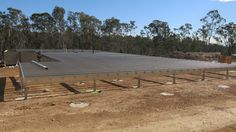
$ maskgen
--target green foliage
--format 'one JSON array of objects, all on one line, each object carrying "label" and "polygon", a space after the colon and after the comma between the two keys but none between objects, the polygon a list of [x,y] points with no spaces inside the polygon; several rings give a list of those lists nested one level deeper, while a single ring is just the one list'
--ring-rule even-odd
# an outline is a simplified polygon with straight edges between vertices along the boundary
[{"label": "green foliage", "polygon": [[[0,11],[0,48],[1,56],[4,50],[9,49],[27,48],[34,49],[68,49],[66,48],[75,49],[87,49],[109,51],[116,52],[148,55],[161,56],[169,56],[173,51],[194,52],[198,52],[202,51],[207,52],[211,51],[212,52],[216,51],[225,52],[224,44],[230,52],[234,50],[236,37],[236,25],[233,23],[224,24],[225,20],[222,18],[217,10],[210,11],[202,20],[203,26],[197,31],[192,31],[192,24],[187,23],[172,31],[169,26],[168,23],[160,20],[154,20],[141,30],[140,34],[135,33],[136,28],[135,21],[122,22],[117,18],[112,17],[103,21],[95,17],[82,12],[68,12],[66,17],[64,8],[55,6],[51,14],[46,12],[42,13],[35,13],[30,16],[30,19],[23,14],[21,10],[10,8],[5,12]],[[211,44],[209,43],[213,37],[221,45]]]},{"label": "green foliage", "polygon": [[225,22],[226,20],[219,14],[218,10],[211,10],[213,11],[209,11],[205,17],[200,20],[203,24],[201,29],[199,29],[199,33],[201,34],[204,41],[208,44],[210,44],[210,42],[212,38],[216,38],[217,37],[216,35],[217,29],[221,27]]},{"label": "green foliage", "polygon": [[236,24],[232,22],[231,22],[227,24],[226,24],[223,26],[217,29],[217,32],[220,37],[217,38],[218,42],[220,42],[226,46],[228,50],[227,49],[227,54],[230,55],[232,54],[232,49],[235,48],[236,42]]}]

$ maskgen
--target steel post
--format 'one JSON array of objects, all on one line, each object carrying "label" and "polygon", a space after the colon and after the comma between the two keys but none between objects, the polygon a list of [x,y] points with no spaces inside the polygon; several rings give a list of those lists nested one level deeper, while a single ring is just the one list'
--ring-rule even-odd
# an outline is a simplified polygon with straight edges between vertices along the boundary
[{"label": "steel post", "polygon": [[27,100],[28,98],[28,89],[25,85],[23,79],[21,83],[22,90],[24,90],[24,100]]},{"label": "steel post", "polygon": [[229,69],[226,69],[226,79],[229,79]]},{"label": "steel post", "polygon": [[138,86],[137,84],[138,88],[141,88],[141,82],[140,78],[136,78],[138,79]]},{"label": "steel post", "polygon": [[205,79],[205,69],[202,73],[202,81],[206,80]]},{"label": "steel post", "polygon": [[93,90],[95,93],[96,89],[96,80],[93,80]]},{"label": "steel post", "polygon": [[176,73],[174,71],[173,76],[173,84],[176,84]]}]

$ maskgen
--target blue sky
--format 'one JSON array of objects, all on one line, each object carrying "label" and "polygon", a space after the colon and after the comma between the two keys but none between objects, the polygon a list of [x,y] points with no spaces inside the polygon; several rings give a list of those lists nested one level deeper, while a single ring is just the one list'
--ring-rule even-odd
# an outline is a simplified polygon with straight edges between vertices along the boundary
[{"label": "blue sky", "polygon": [[215,9],[219,10],[222,16],[227,19],[227,22],[236,22],[236,2],[224,2],[227,1],[235,1],[233,0],[0,0],[0,10],[5,11],[9,7],[20,9],[28,16],[35,12],[47,12],[51,13],[53,8],[56,6],[61,6],[67,11],[82,11],[88,14],[96,16],[98,18],[103,20],[107,18],[115,17],[119,18],[123,22],[127,22],[130,20],[135,20],[138,27],[138,31],[144,27],[142,26],[148,25],[151,21],[156,19],[168,22],[171,28],[178,27],[186,23],[191,23],[196,30],[201,24],[200,19],[205,16],[208,11]]}]

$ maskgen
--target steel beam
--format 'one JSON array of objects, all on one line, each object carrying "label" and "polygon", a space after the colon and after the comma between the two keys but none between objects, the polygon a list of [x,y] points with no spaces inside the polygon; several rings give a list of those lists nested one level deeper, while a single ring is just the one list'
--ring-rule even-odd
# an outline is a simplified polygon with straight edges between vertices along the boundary
[{"label": "steel beam", "polygon": [[[119,74],[117,73],[104,73],[90,74],[72,75],[67,75],[53,76],[49,76],[43,77],[45,76],[39,77],[41,76],[33,77],[26,77],[25,79],[25,83],[27,84],[31,84],[50,83],[57,83],[70,82],[74,82],[78,80],[92,80],[96,79],[97,80],[101,80],[113,78],[131,78],[139,76],[146,77],[150,77],[154,76],[171,74],[176,73],[174,74],[196,73],[202,73],[202,80],[205,80],[205,73],[203,73],[207,71],[211,72],[224,71],[227,69],[225,68],[215,68],[213,69],[198,69],[174,70],[170,70],[152,71],[145,71],[127,72],[119,72]],[[236,70],[236,68],[228,68],[228,70]]]},{"label": "steel beam", "polygon": [[20,81],[21,85],[21,89],[25,91],[23,91],[24,97],[24,99],[27,100],[28,96],[28,88],[26,87],[25,78],[25,77],[22,65],[20,64],[22,63],[18,63],[19,67],[19,70],[20,74],[19,72],[20,78],[21,83]]},{"label": "steel beam", "polygon": [[42,68],[46,70],[48,70],[48,67],[40,63],[33,60],[32,59],[32,63],[40,67],[41,68]]}]

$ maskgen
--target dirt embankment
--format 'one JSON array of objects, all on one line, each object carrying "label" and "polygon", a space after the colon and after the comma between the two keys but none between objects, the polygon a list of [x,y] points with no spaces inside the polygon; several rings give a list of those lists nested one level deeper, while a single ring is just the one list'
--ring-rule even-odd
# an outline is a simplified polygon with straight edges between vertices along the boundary
[{"label": "dirt embankment", "polygon": [[204,61],[218,61],[218,59],[221,54],[220,52],[185,52],[187,53],[177,51],[172,53],[171,52],[170,57],[174,58],[183,59],[199,60]]}]

